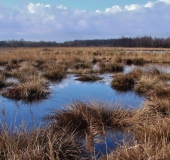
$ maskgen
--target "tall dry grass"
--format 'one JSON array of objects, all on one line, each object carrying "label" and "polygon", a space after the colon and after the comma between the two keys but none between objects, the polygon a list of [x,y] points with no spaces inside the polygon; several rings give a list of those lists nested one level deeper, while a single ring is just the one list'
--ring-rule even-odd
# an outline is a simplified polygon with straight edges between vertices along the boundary
[{"label": "tall dry grass", "polygon": [[68,126],[55,130],[55,131],[51,128],[46,127],[44,128],[37,128],[31,131],[27,130],[25,126],[21,126],[21,128],[15,128],[14,130],[10,131],[8,127],[7,127],[5,123],[1,123],[0,144],[0,159],[4,160],[9,159],[13,160],[24,159],[45,160],[62,160],[67,159],[78,160],[82,158],[82,150],[83,152],[81,145],[74,132],[70,132],[70,130]]}]

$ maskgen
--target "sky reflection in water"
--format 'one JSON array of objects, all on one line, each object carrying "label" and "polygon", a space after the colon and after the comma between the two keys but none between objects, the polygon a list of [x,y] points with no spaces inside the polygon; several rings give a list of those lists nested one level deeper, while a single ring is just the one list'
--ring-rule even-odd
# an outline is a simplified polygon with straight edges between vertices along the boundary
[{"label": "sky reflection in water", "polygon": [[[94,99],[96,100],[114,103],[114,104],[118,104],[125,107],[139,107],[143,101],[144,99],[140,97],[133,92],[131,92],[121,93],[114,90],[110,87],[110,83],[112,80],[112,78],[110,74],[105,74],[101,76],[105,79],[98,82],[91,83],[87,83],[76,81],[75,80],[76,77],[73,75],[68,75],[66,79],[64,79],[60,84],[52,83],[50,86],[51,93],[49,98],[38,103],[28,104],[26,104],[21,101],[15,101],[5,98],[1,96],[0,97],[1,108],[5,109],[7,123],[9,124],[11,123],[17,126],[21,123],[22,119],[23,120],[25,121],[27,126],[31,127],[34,123],[39,125],[43,116],[47,115],[52,108],[61,109],[61,108],[69,103],[77,101],[89,101]],[[3,119],[2,113],[1,115],[1,119]]]}]

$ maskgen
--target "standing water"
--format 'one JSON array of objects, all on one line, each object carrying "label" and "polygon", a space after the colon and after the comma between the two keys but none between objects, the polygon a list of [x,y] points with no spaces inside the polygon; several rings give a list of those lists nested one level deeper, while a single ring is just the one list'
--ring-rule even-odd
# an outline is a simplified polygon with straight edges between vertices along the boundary
[{"label": "standing water", "polygon": [[[8,124],[12,124],[17,126],[21,124],[21,121],[25,121],[28,127],[32,127],[33,123],[37,124],[37,125],[41,123],[41,121],[42,117],[43,117],[49,113],[50,109],[61,109],[68,104],[72,102],[79,101],[84,101],[97,100],[106,102],[110,102],[114,104],[118,104],[121,106],[126,107],[130,107],[135,108],[140,106],[144,99],[144,98],[137,95],[133,92],[128,92],[122,93],[118,92],[110,87],[110,83],[112,80],[112,78],[110,74],[104,74],[103,76],[102,74],[103,79],[99,81],[91,83],[87,83],[74,80],[77,78],[73,75],[68,75],[66,79],[59,83],[51,83],[50,86],[51,93],[49,98],[45,100],[43,100],[37,103],[26,104],[22,100],[18,101],[11,100],[0,96],[1,109],[4,108],[6,115],[5,113],[6,119]],[[1,119],[3,119],[4,114],[3,116],[1,113]]]}]

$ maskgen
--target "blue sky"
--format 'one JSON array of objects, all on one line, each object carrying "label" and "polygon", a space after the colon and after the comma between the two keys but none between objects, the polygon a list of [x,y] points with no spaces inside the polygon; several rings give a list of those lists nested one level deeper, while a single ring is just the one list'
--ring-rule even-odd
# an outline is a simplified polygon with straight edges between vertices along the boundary
[{"label": "blue sky", "polygon": [[104,9],[115,5],[119,5],[123,7],[123,6],[133,4],[144,4],[148,2],[148,0],[115,0],[49,0],[34,0],[30,1],[26,0],[3,0],[2,4],[6,4],[10,6],[16,6],[25,3],[33,2],[34,3],[39,3],[55,5],[62,5],[72,9],[78,9],[91,11],[99,9],[103,10]]},{"label": "blue sky", "polygon": [[141,36],[164,37],[170,37],[170,0],[154,0],[150,1],[146,0],[85,0],[49,0],[51,1],[43,0],[2,0],[0,3],[0,40],[19,39],[38,41],[42,40],[49,41],[55,41],[60,42],[78,39],[101,39],[116,38],[124,36],[132,37]]}]

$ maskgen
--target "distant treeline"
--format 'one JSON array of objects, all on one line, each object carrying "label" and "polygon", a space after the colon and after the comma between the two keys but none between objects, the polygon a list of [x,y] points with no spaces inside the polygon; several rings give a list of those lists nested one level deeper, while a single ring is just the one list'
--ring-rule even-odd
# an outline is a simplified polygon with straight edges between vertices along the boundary
[{"label": "distant treeline", "polygon": [[0,41],[0,47],[89,47],[93,46],[100,47],[98,46],[111,47],[151,47],[160,48],[158,47],[166,48],[170,48],[170,37],[168,38],[153,38],[149,36],[145,36],[143,37],[139,37],[133,38],[123,37],[115,39],[104,39],[86,40],[81,40],[67,41],[62,43],[58,43],[54,41],[52,43],[51,41],[49,42],[41,41],[37,42],[29,41],[25,41],[22,39],[18,41],[19,40]]}]

